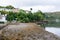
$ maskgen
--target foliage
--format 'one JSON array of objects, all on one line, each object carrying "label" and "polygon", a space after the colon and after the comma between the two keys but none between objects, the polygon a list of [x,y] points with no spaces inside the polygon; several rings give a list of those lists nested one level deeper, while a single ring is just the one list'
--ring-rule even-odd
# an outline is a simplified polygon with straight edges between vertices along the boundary
[{"label": "foliage", "polygon": [[[34,13],[30,12],[34,9],[30,8],[30,10],[27,14],[25,10],[20,9],[19,13],[14,12],[16,13],[12,12],[1,11],[1,13],[5,15],[6,13],[7,15],[6,20],[9,21],[13,21],[14,20],[22,22],[33,22],[37,21],[44,20],[44,16],[45,17],[43,13],[40,11],[38,11]],[[11,9],[14,9],[14,7],[10,5],[7,6],[3,8]],[[3,7],[4,6],[0,6],[2,9]]]},{"label": "foliage", "polygon": [[28,17],[30,22],[33,22],[34,18],[34,14],[30,12],[27,14],[27,18]]},{"label": "foliage", "polygon": [[4,10],[0,11],[1,14],[4,15],[9,13],[6,11],[2,11]]},{"label": "foliage", "polygon": [[44,14],[40,11],[38,11],[34,13],[35,20],[38,21],[39,21],[44,19]]},{"label": "foliage", "polygon": [[6,18],[6,20],[11,22],[12,21],[16,18],[14,18],[14,13],[13,12],[9,12],[9,13]]},{"label": "foliage", "polygon": [[32,8],[29,9],[32,10]]},{"label": "foliage", "polygon": [[11,5],[7,5],[9,6],[0,6],[0,8],[12,9],[13,9],[15,8]]},{"label": "foliage", "polygon": [[9,5],[4,8],[10,9],[14,9],[14,7],[10,5]]},{"label": "foliage", "polygon": [[4,6],[0,6],[0,8],[4,8]]},{"label": "foliage", "polygon": [[34,22],[44,20],[44,14],[40,11],[36,11],[38,12],[32,13],[30,10],[27,14],[26,11],[21,9],[19,12],[20,13],[9,12],[9,14],[7,14],[6,20],[9,21],[13,21],[13,20],[25,23],[28,22]]}]

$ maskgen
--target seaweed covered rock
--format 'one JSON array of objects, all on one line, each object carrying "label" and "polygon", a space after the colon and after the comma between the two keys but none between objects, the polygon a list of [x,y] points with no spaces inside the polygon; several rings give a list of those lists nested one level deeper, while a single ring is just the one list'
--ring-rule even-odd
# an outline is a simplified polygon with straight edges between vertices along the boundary
[{"label": "seaweed covered rock", "polygon": [[[46,31],[42,28],[38,26],[34,23],[21,23],[17,25],[9,25],[3,29],[2,28],[2,33],[1,34],[5,40],[56,40],[60,40],[60,38],[52,33]],[[7,39],[5,39],[5,38],[6,38]]]}]

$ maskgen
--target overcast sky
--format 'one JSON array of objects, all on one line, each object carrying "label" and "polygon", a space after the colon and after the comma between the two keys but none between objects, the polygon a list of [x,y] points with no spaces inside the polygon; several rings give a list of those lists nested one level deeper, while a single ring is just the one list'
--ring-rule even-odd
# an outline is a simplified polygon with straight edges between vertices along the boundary
[{"label": "overcast sky", "polygon": [[0,6],[4,6],[11,5],[17,8],[19,8],[29,10],[31,8],[33,8],[33,11],[42,10],[40,11],[47,12],[56,11],[60,11],[60,0],[0,0]]}]

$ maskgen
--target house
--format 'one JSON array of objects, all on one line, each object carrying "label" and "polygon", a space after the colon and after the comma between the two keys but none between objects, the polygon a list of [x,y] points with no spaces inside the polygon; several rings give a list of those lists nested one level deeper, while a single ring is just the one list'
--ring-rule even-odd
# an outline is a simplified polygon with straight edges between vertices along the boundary
[{"label": "house", "polygon": [[6,15],[1,15],[0,13],[0,23],[4,23],[7,22],[6,17]]}]

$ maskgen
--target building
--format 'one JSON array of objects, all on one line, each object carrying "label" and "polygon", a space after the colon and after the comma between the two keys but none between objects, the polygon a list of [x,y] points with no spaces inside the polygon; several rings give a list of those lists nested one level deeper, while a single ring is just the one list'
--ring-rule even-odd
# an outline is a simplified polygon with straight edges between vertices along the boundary
[{"label": "building", "polygon": [[6,17],[6,15],[1,15],[1,12],[0,14],[0,23],[4,23],[7,22]]}]

